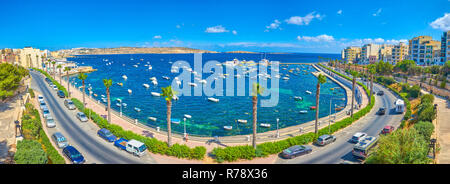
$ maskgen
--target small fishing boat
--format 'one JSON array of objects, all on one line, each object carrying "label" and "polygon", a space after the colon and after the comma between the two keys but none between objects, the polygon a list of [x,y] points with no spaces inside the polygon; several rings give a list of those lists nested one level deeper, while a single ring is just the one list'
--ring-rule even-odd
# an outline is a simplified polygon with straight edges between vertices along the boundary
[{"label": "small fishing boat", "polygon": [[137,65],[132,65],[137,68],[139,66]]},{"label": "small fishing boat", "polygon": [[236,121],[239,123],[247,123],[247,120],[239,119]]},{"label": "small fishing boat", "polygon": [[130,89],[128,89],[128,93],[130,93],[131,95],[132,91],[131,89]]},{"label": "small fishing boat", "polygon": [[312,110],[316,110],[316,106],[310,106],[311,111]]},{"label": "small fishing boat", "polygon": [[116,103],[116,106],[120,107],[122,105],[120,103]]},{"label": "small fishing boat", "polygon": [[184,117],[190,119],[192,118],[192,116],[187,114],[184,114]]},{"label": "small fishing boat", "polygon": [[156,81],[157,80],[156,77],[151,77],[150,80],[152,81]]},{"label": "small fishing boat", "polygon": [[122,86],[123,86],[123,83],[117,83],[117,85]]},{"label": "small fishing boat", "polygon": [[154,96],[161,96],[160,93],[155,92],[151,92],[151,95]]},{"label": "small fishing boat", "polygon": [[152,121],[156,121],[158,119],[154,117],[148,117],[148,119]]},{"label": "small fishing boat", "polygon": [[307,114],[309,112],[306,110],[302,110],[298,112],[301,114]]},{"label": "small fishing boat", "polygon": [[127,106],[127,104],[126,103],[122,103],[123,107],[126,108]]},{"label": "small fishing boat", "polygon": [[96,97],[99,95],[95,94],[93,95]]},{"label": "small fishing boat", "polygon": [[127,80],[127,76],[125,75],[123,75],[122,78],[126,80]]},{"label": "small fishing boat", "polygon": [[338,107],[337,108],[336,106],[335,111],[339,111],[343,109],[343,107],[341,106]]},{"label": "small fishing boat", "polygon": [[151,87],[147,84],[143,84],[144,87],[148,88]]},{"label": "small fishing boat", "polygon": [[215,102],[219,102],[219,99],[213,98],[211,97],[207,99],[210,101]]},{"label": "small fishing boat", "polygon": [[179,100],[179,97],[175,95],[171,98],[174,100]]},{"label": "small fishing boat", "polygon": [[178,124],[180,124],[180,119],[175,118],[171,118],[171,123]]},{"label": "small fishing boat", "polygon": [[158,83],[155,79],[154,81],[153,79],[152,84],[156,86],[157,84],[158,86]]},{"label": "small fishing boat", "polygon": [[102,98],[102,102],[107,103],[107,99],[106,98]]},{"label": "small fishing boat", "polygon": [[142,111],[141,110],[140,108],[135,107],[134,110],[138,112]]},{"label": "small fishing boat", "polygon": [[298,101],[302,101],[303,100],[302,97],[296,96],[294,96],[294,100]]},{"label": "small fishing boat", "polygon": [[308,94],[312,94],[312,92],[307,90],[308,91],[304,91]]},{"label": "small fishing boat", "polygon": [[170,78],[166,76],[162,76],[163,79],[170,80]]},{"label": "small fishing boat", "polygon": [[232,126],[224,126],[222,127],[226,130],[232,130]]},{"label": "small fishing boat", "polygon": [[152,70],[152,66],[150,65],[148,65],[148,69],[151,70]]},{"label": "small fishing boat", "polygon": [[270,128],[271,126],[271,124],[267,123],[261,123],[260,126],[266,128]]},{"label": "small fishing boat", "polygon": [[289,78],[288,77],[284,77],[281,79],[285,80],[289,80]]}]

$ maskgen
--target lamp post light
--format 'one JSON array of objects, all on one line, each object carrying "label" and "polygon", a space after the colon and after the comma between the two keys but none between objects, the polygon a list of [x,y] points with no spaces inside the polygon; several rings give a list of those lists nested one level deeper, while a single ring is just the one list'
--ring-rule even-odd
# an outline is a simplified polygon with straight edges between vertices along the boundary
[{"label": "lamp post light", "polygon": [[279,138],[280,137],[279,130],[279,118],[277,118],[276,121],[277,121],[277,125],[276,138]]},{"label": "lamp post light", "polygon": [[123,104],[121,99],[118,99],[120,106],[120,117],[122,117],[122,108]]},{"label": "lamp post light", "polygon": [[184,134],[184,138],[187,142],[186,135],[187,135],[186,130],[186,118],[183,118],[184,122],[184,132],[183,136]]},{"label": "lamp post light", "polygon": [[[92,100],[92,97],[93,91],[89,90],[90,97]],[[91,109],[89,112],[89,116],[91,119],[91,112],[93,108],[92,106]],[[87,104],[87,103],[86,102],[86,104]]]}]

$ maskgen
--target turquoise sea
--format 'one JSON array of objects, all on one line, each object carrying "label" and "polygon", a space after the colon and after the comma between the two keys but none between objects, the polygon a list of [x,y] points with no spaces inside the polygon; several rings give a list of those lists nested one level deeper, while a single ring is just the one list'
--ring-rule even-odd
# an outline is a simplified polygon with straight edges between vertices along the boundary
[{"label": "turquoise sea", "polygon": [[[122,54],[118,55],[84,55],[67,59],[76,63],[80,66],[91,66],[99,71],[88,74],[86,84],[92,87],[93,94],[98,95],[93,97],[101,101],[101,96],[106,94],[102,79],[109,78],[113,80],[113,85],[111,89],[111,107],[116,110],[120,109],[116,104],[116,100],[120,98],[122,102],[127,104],[127,108],[122,108],[123,114],[133,119],[137,119],[142,123],[151,127],[161,127],[164,131],[166,127],[166,103],[163,97],[154,97],[149,93],[154,92],[161,93],[161,88],[170,85],[172,81],[180,73],[171,73],[170,68],[173,62],[180,60],[188,61],[193,69],[193,54]],[[183,116],[187,114],[193,117],[186,120],[186,130],[190,135],[207,136],[222,136],[252,134],[252,103],[251,98],[247,93],[246,96],[225,96],[213,97],[221,100],[217,103],[208,101],[206,96],[180,96],[178,100],[172,102],[172,118],[181,119],[181,124],[172,124],[172,131],[183,134],[184,128]],[[279,127],[281,128],[300,124],[313,120],[315,116],[315,111],[308,108],[315,105],[315,98],[317,78],[310,73],[316,71],[312,66],[296,64],[285,65],[281,64],[279,69],[281,74],[289,74],[289,80],[280,79],[279,88],[279,104],[274,107],[258,107],[258,123],[271,123],[271,128],[258,127],[258,133],[276,129],[276,119],[279,118]],[[329,58],[339,58],[340,54],[312,54],[304,53],[282,54],[241,54],[219,53],[217,54],[202,54],[203,63],[209,60],[216,60],[220,62],[230,61],[235,58],[241,60],[253,60],[257,63],[263,57],[271,61],[279,61],[283,63],[314,63],[318,61],[318,56]],[[330,113],[330,98],[341,98],[332,100],[332,107],[345,105],[346,99],[345,91],[330,80],[321,86],[320,108],[319,116],[324,117]],[[81,86],[81,82],[72,75],[70,79],[75,86]],[[151,85],[150,77],[157,77],[158,86]],[[237,119],[244,119],[249,122],[245,124],[236,122]],[[233,126],[233,130],[225,130],[222,126]],[[304,99],[300,101],[294,100],[293,96],[299,96]],[[307,110],[308,114],[300,114],[299,110]],[[148,120],[148,117],[156,117],[157,121]],[[142,87],[144,83],[149,84],[149,88]],[[152,70],[148,70],[148,63],[152,66]],[[121,75],[127,75],[127,80],[123,79]],[[162,76],[168,76],[170,80],[163,79]],[[210,75],[203,73],[204,79]],[[135,107],[140,108],[140,112],[135,111]],[[129,89],[133,90],[131,94],[127,93]],[[313,93],[307,95],[306,90]],[[117,85],[122,82],[123,86]],[[293,72],[289,72],[292,68]]]}]

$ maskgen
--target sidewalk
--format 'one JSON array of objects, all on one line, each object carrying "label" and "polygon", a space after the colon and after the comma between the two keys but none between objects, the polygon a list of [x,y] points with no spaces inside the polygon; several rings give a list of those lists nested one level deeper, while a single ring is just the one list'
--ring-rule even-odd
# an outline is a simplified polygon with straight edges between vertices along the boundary
[{"label": "sidewalk", "polygon": [[438,164],[450,164],[450,121],[446,118],[450,118],[450,102],[441,97],[437,96],[435,96],[435,104],[437,104],[436,132],[437,136],[437,141],[440,146],[440,150],[438,155],[437,156],[436,160]]}]

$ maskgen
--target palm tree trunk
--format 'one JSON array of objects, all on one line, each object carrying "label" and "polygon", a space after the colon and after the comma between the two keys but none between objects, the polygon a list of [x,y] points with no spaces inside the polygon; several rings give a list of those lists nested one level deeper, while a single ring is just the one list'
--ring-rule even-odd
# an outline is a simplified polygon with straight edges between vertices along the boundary
[{"label": "palm tree trunk", "polygon": [[70,79],[68,73],[69,73],[67,70],[66,75],[67,73],[67,78],[68,92],[68,97],[70,97]]},{"label": "palm tree trunk", "polygon": [[172,145],[171,140],[171,101],[169,100],[166,101],[167,109],[167,121],[168,137],[168,146],[170,147]]},{"label": "palm tree trunk", "polygon": [[61,74],[61,67],[59,70],[60,84],[62,84],[62,74],[61,76],[62,72]]},{"label": "palm tree trunk", "polygon": [[256,149],[256,141],[257,125],[256,127],[257,123],[257,96],[253,96],[252,98],[253,108],[253,135],[252,144],[254,149]]},{"label": "palm tree trunk", "polygon": [[373,75],[371,72],[371,82],[370,86],[371,84],[370,89],[370,100],[373,94]]},{"label": "palm tree trunk", "polygon": [[85,82],[86,81],[82,80],[83,90],[82,95],[83,93],[83,105],[86,105],[85,100]]},{"label": "palm tree trunk", "polygon": [[110,94],[109,87],[106,89],[107,91],[108,105],[107,103],[108,106],[108,110],[107,108],[108,112],[108,123],[111,123],[111,118],[110,103]]},{"label": "palm tree trunk", "polygon": [[352,84],[352,94],[351,109],[351,117],[353,117],[354,106],[355,96],[355,87],[356,79],[357,78],[353,77]]},{"label": "palm tree trunk", "polygon": [[316,99],[316,110],[315,129],[316,130],[314,131],[316,136],[318,133],[318,127],[319,111],[319,106],[320,90],[320,83],[317,84]]}]

